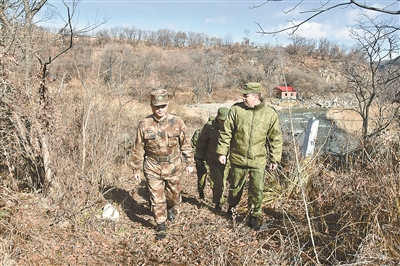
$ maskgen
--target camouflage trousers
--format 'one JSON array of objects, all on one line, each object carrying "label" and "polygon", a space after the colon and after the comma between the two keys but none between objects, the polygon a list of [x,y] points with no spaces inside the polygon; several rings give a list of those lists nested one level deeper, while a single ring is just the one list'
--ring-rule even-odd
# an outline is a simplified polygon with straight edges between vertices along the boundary
[{"label": "camouflage trousers", "polygon": [[229,206],[236,206],[239,202],[243,193],[243,192],[247,178],[249,175],[248,198],[248,208],[251,217],[257,217],[261,216],[262,212],[262,208],[263,192],[265,180],[265,167],[259,168],[251,168],[243,167],[233,164],[231,166],[231,176],[229,193],[228,202]]},{"label": "camouflage trousers", "polygon": [[[200,164],[196,163],[197,184],[198,191],[200,192],[204,191],[204,189],[206,185],[207,176],[209,175],[209,167],[203,160]],[[213,183],[211,179],[210,182],[210,187],[213,188]]]},{"label": "camouflage trousers", "polygon": [[179,158],[173,162],[157,162],[156,160],[147,157],[144,163],[144,174],[146,178],[146,182],[150,193],[151,209],[157,224],[164,223],[167,219],[167,210],[177,205],[181,202],[181,190],[182,192],[181,177],[184,165],[181,158]]},{"label": "camouflage trousers", "polygon": [[213,198],[212,200],[214,204],[221,204],[225,202],[224,191],[225,193],[226,182],[229,169],[226,169],[230,166],[228,165],[222,165],[219,161],[211,160],[207,160],[207,165],[209,166],[210,172],[210,179],[212,180],[213,184],[212,190],[213,192]]}]

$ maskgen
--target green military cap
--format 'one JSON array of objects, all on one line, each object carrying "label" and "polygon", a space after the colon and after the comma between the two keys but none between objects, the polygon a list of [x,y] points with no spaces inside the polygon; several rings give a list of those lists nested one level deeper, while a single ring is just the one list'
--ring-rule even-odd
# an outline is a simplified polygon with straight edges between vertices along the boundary
[{"label": "green military cap", "polygon": [[164,89],[152,89],[151,92],[151,104],[154,106],[168,105],[168,94],[166,90]]},{"label": "green military cap", "polygon": [[248,83],[246,84],[245,85],[243,91],[242,89],[242,94],[259,93],[261,93],[261,84],[259,83]]},{"label": "green military cap", "polygon": [[229,110],[229,109],[225,107],[222,107],[218,109],[218,113],[217,117],[222,120],[226,120]]}]

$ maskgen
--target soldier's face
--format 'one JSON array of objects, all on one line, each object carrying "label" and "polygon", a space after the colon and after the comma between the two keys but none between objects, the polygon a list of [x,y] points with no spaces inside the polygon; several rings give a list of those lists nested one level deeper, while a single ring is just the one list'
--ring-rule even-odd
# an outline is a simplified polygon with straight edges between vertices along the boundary
[{"label": "soldier's face", "polygon": [[168,105],[164,105],[156,106],[151,105],[152,111],[154,116],[158,119],[160,119],[166,115],[168,110]]},{"label": "soldier's face", "polygon": [[252,108],[256,105],[260,103],[258,96],[256,93],[250,93],[248,94],[243,94],[242,98],[244,103],[247,107],[251,107]]}]

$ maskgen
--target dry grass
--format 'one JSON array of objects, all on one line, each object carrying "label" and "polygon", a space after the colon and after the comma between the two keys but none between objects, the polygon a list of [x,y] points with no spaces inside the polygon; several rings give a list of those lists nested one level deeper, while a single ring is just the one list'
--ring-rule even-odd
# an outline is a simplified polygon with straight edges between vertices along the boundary
[{"label": "dry grass", "polygon": [[360,136],[361,132],[362,124],[362,119],[360,115],[356,112],[352,110],[347,110],[335,109],[333,108],[328,110],[327,114],[327,118],[336,122],[334,123],[341,129],[351,134]]},{"label": "dry grass", "polygon": [[[327,111],[327,118],[335,122],[335,125],[341,129],[353,135],[353,136],[360,137],[362,132],[363,121],[360,114],[354,110],[346,109],[332,108]],[[380,120],[384,121],[384,119],[380,118],[379,109],[378,107],[371,107],[370,111],[369,124],[368,123],[369,132],[372,132],[377,126],[377,121]],[[397,128],[395,125],[388,128],[389,135],[395,135],[397,132]],[[390,117],[391,115],[386,109],[384,113],[385,117]]]},{"label": "dry grass", "polygon": [[[264,227],[260,232],[254,232],[246,226],[247,213],[246,192],[238,207],[239,215],[234,222],[224,214],[213,213],[211,198],[211,191],[207,185],[206,200],[198,200],[195,174],[183,177],[182,181],[184,186],[179,214],[174,222],[168,222],[168,237],[160,242],[155,240],[155,224],[148,205],[148,193],[144,184],[133,181],[131,172],[126,165],[127,151],[133,140],[138,121],[150,113],[149,105],[132,101],[121,106],[118,101],[98,97],[92,106],[86,127],[82,126],[88,111],[88,101],[77,104],[73,95],[68,97],[64,96],[62,101],[55,101],[58,105],[53,136],[56,141],[52,143],[54,163],[56,167],[56,180],[49,189],[41,192],[19,190],[6,171],[2,168],[0,187],[0,265],[11,265],[315,265],[319,263],[326,265],[397,265],[400,261],[400,223],[399,143],[397,138],[392,142],[376,144],[375,149],[359,154],[355,153],[341,157],[318,157],[306,162],[301,162],[301,168],[292,161],[293,149],[288,142],[285,146],[285,156],[282,172],[271,177],[265,190]],[[183,117],[190,133],[200,127],[211,111],[202,109],[198,106],[182,105],[173,100],[170,111]],[[117,223],[101,218],[103,205],[111,202],[122,215]],[[82,149],[86,148],[86,160],[82,163]],[[86,140],[81,136],[84,127],[86,131]]]},{"label": "dry grass", "polygon": [[[148,193],[144,184],[132,182],[129,169],[122,167],[114,172],[113,182],[99,191],[75,180],[71,184],[76,189],[64,192],[63,201],[54,202],[40,194],[16,193],[1,186],[1,237],[2,265],[119,265],[316,265],[316,258],[310,240],[310,233],[306,220],[302,201],[299,194],[285,191],[291,184],[289,175],[283,177],[281,189],[276,189],[278,197],[266,206],[264,215],[265,227],[259,232],[254,232],[246,226],[247,211],[245,199],[240,202],[236,227],[227,216],[215,214],[212,210],[211,191],[206,189],[206,200],[197,199],[195,175],[183,179],[184,186],[183,199],[177,219],[172,223],[168,223],[168,237],[162,241],[154,241],[155,225],[147,203]],[[322,264],[373,265],[394,265],[399,263],[400,242],[399,219],[400,212],[394,201],[398,196],[398,177],[394,175],[366,176],[366,171],[340,174],[324,169],[321,164],[318,170],[313,170],[312,177],[306,186],[314,239],[319,260]],[[108,221],[101,218],[102,207],[110,201],[121,214],[119,222]]]}]

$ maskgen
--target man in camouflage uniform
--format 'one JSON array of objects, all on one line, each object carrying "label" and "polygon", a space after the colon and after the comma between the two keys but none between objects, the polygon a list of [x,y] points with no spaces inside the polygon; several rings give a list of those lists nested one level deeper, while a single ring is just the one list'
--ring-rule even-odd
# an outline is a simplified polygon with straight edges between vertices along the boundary
[{"label": "man in camouflage uniform", "polygon": [[133,169],[135,179],[140,181],[141,175],[141,169],[143,171],[150,194],[151,208],[155,218],[158,228],[157,239],[163,239],[166,235],[166,220],[173,220],[175,215],[175,211],[174,207],[181,202],[181,176],[184,170],[183,158],[186,164],[186,173],[189,174],[194,170],[193,166],[194,160],[193,155],[187,135],[187,129],[182,119],[178,116],[168,113],[168,95],[166,89],[153,89],[151,92],[151,102],[152,114],[141,121],[138,125],[136,139],[131,158],[130,164]]},{"label": "man in camouflage uniform", "polygon": [[[228,151],[230,150],[231,174],[231,180],[228,201],[230,207],[229,212],[232,213],[236,212],[235,207],[239,202],[242,195],[247,176],[249,176],[248,197],[248,208],[250,212],[249,225],[253,230],[260,230],[261,226],[259,217],[262,215],[262,209],[263,191],[265,179],[265,171],[268,169],[273,171],[276,170],[281,159],[283,141],[278,116],[275,110],[267,105],[261,95],[261,84],[257,83],[247,83],[242,91],[243,97],[243,101],[233,105],[224,124],[224,130],[221,132],[216,152],[220,155],[219,160],[222,164],[226,164]],[[267,159],[271,164],[267,167]]]},{"label": "man in camouflage uniform", "polygon": [[215,205],[215,211],[219,213],[222,209],[222,205],[225,201],[224,194],[226,183],[227,178],[225,169],[229,165],[221,164],[218,160],[219,154],[215,153],[218,142],[218,139],[220,135],[220,130],[223,126],[228,113],[229,109],[225,107],[220,107],[218,111],[216,119],[210,121],[205,124],[200,133],[197,143],[195,157],[196,162],[205,160],[210,170],[210,177],[213,182],[213,188],[212,186],[213,196],[212,200]]},{"label": "man in camouflage uniform", "polygon": [[[206,183],[207,176],[209,175],[209,168],[205,161],[206,160],[196,160],[196,165],[197,182],[197,186],[200,200],[205,198],[204,193],[204,191]],[[201,130],[202,129],[197,129],[194,133],[191,139],[191,144],[194,155],[196,152],[196,147],[198,139],[199,134]],[[210,116],[208,120],[208,121],[212,121],[216,118],[214,116]],[[213,183],[211,179],[210,182],[210,187],[213,188]]]}]

